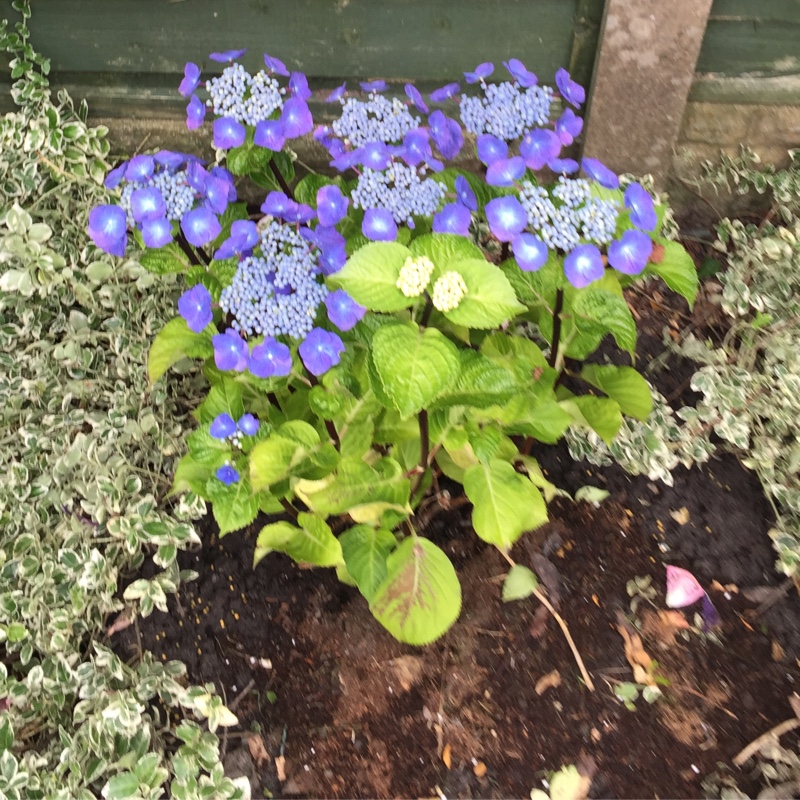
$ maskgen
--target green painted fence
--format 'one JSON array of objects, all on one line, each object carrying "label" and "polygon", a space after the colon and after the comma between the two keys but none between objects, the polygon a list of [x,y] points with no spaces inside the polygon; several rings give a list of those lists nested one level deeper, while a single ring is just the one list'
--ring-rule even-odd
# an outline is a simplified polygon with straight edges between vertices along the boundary
[{"label": "green painted fence", "polygon": [[[304,71],[317,87],[333,86],[345,79],[382,78],[398,82],[410,80],[425,88],[458,79],[462,72],[487,59],[497,63],[516,55],[548,83],[558,67],[571,66],[582,81],[589,81],[602,11],[602,0],[226,0],[33,0],[32,45],[52,59],[52,83],[66,86],[77,96],[86,97],[94,115],[109,116],[173,113],[185,104],[176,91],[186,60],[201,63],[210,51],[248,47],[243,63],[249,70],[259,69],[263,51],[282,58],[290,68]],[[211,64],[208,71],[219,71],[219,65]]]}]

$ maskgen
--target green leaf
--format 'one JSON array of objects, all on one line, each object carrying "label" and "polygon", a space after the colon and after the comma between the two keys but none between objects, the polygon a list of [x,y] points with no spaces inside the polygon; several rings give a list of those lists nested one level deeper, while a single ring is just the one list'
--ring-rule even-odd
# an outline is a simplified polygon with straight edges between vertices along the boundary
[{"label": "green leaf", "polygon": [[208,427],[205,426],[194,431],[186,437],[190,455],[196,463],[205,466],[215,468],[230,458],[231,452],[230,445],[224,440],[218,439],[210,435]]},{"label": "green leaf", "polygon": [[250,483],[243,477],[237,482],[227,486],[216,478],[212,477],[208,481],[206,490],[212,506],[213,516],[219,527],[219,535],[223,536],[230,532],[246,527],[255,519],[258,513],[258,499],[254,494]]},{"label": "green leaf", "polygon": [[294,198],[297,202],[309,205],[315,209],[317,206],[317,192],[324,186],[333,184],[338,182],[327,176],[314,173],[310,173],[300,180],[294,189]]},{"label": "green leaf", "polygon": [[244,413],[243,390],[242,384],[225,375],[220,382],[212,385],[206,398],[199,407],[197,413],[198,419],[201,424],[210,424],[219,414],[228,413],[236,422]]},{"label": "green leaf", "polygon": [[444,391],[429,406],[430,410],[456,405],[465,405],[482,408],[507,402],[520,391],[520,386],[513,372],[476,351],[466,349],[459,351],[460,365],[457,380],[446,386]]},{"label": "green leaf", "polygon": [[358,458],[342,459],[335,473],[322,480],[299,480],[294,485],[295,492],[308,507],[324,516],[348,513],[357,522],[378,522],[384,510],[391,509],[411,514],[409,503],[410,482],[400,464],[391,458],[381,458],[373,467]]},{"label": "green leaf", "polygon": [[301,512],[298,516],[298,526],[285,522],[274,523],[266,526],[262,529],[257,538],[254,560],[254,566],[269,553],[273,551],[283,552],[299,563],[306,563],[325,567],[343,564],[342,549],[340,544],[325,521],[320,516]]},{"label": "green leaf", "polygon": [[171,366],[184,357],[199,358],[209,358],[213,353],[213,347],[211,342],[212,334],[207,330],[197,333],[190,331],[183,317],[175,317],[166,324],[156,337],[151,346],[148,357],[148,377],[151,384],[155,383],[165,372]]},{"label": "green leaf", "polygon": [[[185,491],[190,490],[199,496],[204,497],[206,483],[213,474],[214,466],[198,463],[192,456],[190,452],[181,458],[176,468],[169,496],[177,495]],[[224,455],[220,456],[220,465],[224,459]]]},{"label": "green leaf", "polygon": [[592,396],[582,396],[571,398],[560,403],[561,407],[570,413],[579,426],[592,428],[603,440],[608,446],[612,442],[622,424],[622,416],[619,404],[611,398],[603,398]]},{"label": "green leaf", "polygon": [[249,470],[250,480],[255,491],[259,491],[268,487],[287,477],[293,467],[306,452],[305,448],[296,441],[274,433],[268,438],[256,444],[249,455]]},{"label": "green leaf", "polygon": [[581,372],[581,377],[593,386],[599,389],[619,404],[622,413],[643,421],[647,418],[652,410],[653,404],[651,392],[646,380],[633,367],[591,364],[584,366]]},{"label": "green leaf", "polygon": [[[471,328],[486,329],[496,327],[526,311],[526,307],[519,302],[512,286],[499,268],[483,259],[470,258],[465,260],[450,262],[447,266],[447,271],[455,271],[461,275],[467,287],[467,292],[457,308],[444,313],[445,317],[455,324]],[[434,275],[441,271],[437,269]]]},{"label": "green leaf", "polygon": [[539,583],[536,574],[526,566],[519,564],[515,564],[508,573],[504,582],[502,592],[502,598],[503,602],[508,602],[528,598],[538,587]]},{"label": "green leaf", "polygon": [[563,271],[563,261],[555,252],[549,251],[548,260],[538,271],[523,271],[512,257],[501,264],[500,268],[515,290],[517,297],[530,308],[543,310],[553,308],[557,289],[562,288],[565,282]]},{"label": "green leaf", "polygon": [[139,258],[139,263],[150,272],[159,275],[174,273],[183,273],[191,267],[191,263],[186,255],[176,243],[170,243],[159,249],[147,249]]},{"label": "green leaf", "polygon": [[540,348],[533,342],[528,339],[502,332],[497,332],[486,337],[481,344],[481,352],[496,363],[513,371],[521,383],[532,382],[534,372],[550,369],[547,361]]},{"label": "green leaf", "polygon": [[456,379],[459,369],[458,349],[443,335],[433,328],[420,329],[414,322],[390,324],[381,328],[374,335],[371,359],[382,389],[392,406],[404,417],[408,417],[425,408]]},{"label": "green leaf", "polygon": [[694,262],[682,245],[674,241],[665,240],[661,241],[665,250],[663,258],[659,264],[649,263],[644,274],[654,274],[662,278],[669,288],[681,295],[688,301],[690,307],[694,305],[699,286],[699,280]]},{"label": "green leaf", "polygon": [[387,575],[375,591],[370,606],[373,615],[394,637],[404,643],[421,646],[434,641],[447,631],[458,617],[461,607],[461,588],[455,571],[446,554],[429,540],[411,535],[387,558]]},{"label": "green leaf", "polygon": [[106,783],[102,790],[102,796],[107,800],[124,800],[124,798],[138,797],[139,779],[133,772],[124,772],[113,777]]},{"label": "green leaf", "polygon": [[383,528],[374,528],[368,525],[363,524],[354,526],[340,535],[339,539],[347,572],[355,581],[361,593],[367,600],[371,601],[377,588],[387,575],[387,558],[397,544],[394,534]]},{"label": "green leaf", "polygon": [[516,472],[511,464],[505,461],[494,460],[486,464],[479,464],[466,469],[464,476],[464,488],[467,496],[474,506],[472,518],[475,530],[479,537],[501,549],[507,550],[526,531],[533,529],[547,522],[547,509],[540,492],[527,477]]},{"label": "green leaf", "polygon": [[479,259],[484,260],[484,255],[481,249],[464,237],[453,234],[433,233],[421,236],[413,240],[409,246],[410,250],[414,257],[424,256],[428,257],[439,274],[446,270],[451,262],[469,259]]},{"label": "green leaf", "polygon": [[362,247],[351,256],[343,268],[328,279],[331,285],[345,289],[352,298],[369,310],[380,312],[394,312],[414,305],[418,298],[408,298],[396,285],[402,265],[411,255],[411,251],[406,247],[396,242],[373,242]]},{"label": "green leaf", "polygon": [[603,336],[607,333],[612,334],[620,348],[633,354],[635,350],[637,334],[636,324],[627,304],[623,298],[607,290],[590,287],[576,292],[572,305],[575,326],[579,332],[593,336],[598,335]]}]

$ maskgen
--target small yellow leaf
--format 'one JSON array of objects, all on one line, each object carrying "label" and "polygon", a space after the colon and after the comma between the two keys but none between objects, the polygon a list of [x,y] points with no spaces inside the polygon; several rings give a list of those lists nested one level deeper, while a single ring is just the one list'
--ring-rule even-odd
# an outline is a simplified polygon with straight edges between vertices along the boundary
[{"label": "small yellow leaf", "polygon": [[686,507],[682,507],[676,511],[670,511],[670,516],[680,525],[684,525],[688,523],[690,517],[690,513]]},{"label": "small yellow leaf", "polygon": [[473,771],[477,778],[483,778],[487,772],[487,768],[484,762],[478,760],[473,767]]},{"label": "small yellow leaf", "polygon": [[451,769],[452,759],[451,746],[449,743],[444,746],[441,758],[447,769]]},{"label": "small yellow leaf", "polygon": [[553,671],[545,675],[536,682],[535,687],[535,691],[537,695],[542,695],[548,688],[555,688],[561,685],[561,677],[558,670],[553,670]]}]

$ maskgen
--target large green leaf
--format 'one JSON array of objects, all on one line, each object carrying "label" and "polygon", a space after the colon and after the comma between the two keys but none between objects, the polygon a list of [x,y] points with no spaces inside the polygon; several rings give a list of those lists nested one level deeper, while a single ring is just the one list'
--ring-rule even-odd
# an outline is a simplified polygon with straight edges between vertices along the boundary
[{"label": "large green leaf", "polygon": [[277,434],[273,434],[267,439],[256,444],[249,456],[250,480],[255,490],[259,491],[268,487],[287,477],[292,467],[305,452],[305,448],[293,440]]},{"label": "large green leaf", "polygon": [[156,337],[151,346],[148,356],[148,377],[151,384],[158,380],[168,368],[184,357],[199,358],[208,358],[213,354],[212,335],[208,329],[196,334],[190,330],[182,317],[175,317],[166,324]]},{"label": "large green leaf", "polygon": [[157,249],[146,249],[139,258],[139,263],[150,272],[160,275],[186,272],[191,266],[188,256],[181,250],[180,246],[173,242]]},{"label": "large green leaf", "polygon": [[607,365],[596,365],[592,364],[583,366],[581,374],[584,380],[599,389],[618,403],[622,413],[640,420],[645,420],[652,410],[653,404],[651,392],[646,380],[632,367]]},{"label": "large green leaf", "polygon": [[387,574],[373,595],[370,608],[376,619],[396,638],[404,643],[421,646],[428,644],[438,638],[448,630],[458,617],[461,607],[461,588],[454,568],[445,553],[430,541],[416,536],[410,536],[387,558]]},{"label": "large green leaf", "polygon": [[580,397],[576,396],[563,401],[559,404],[571,414],[578,425],[591,428],[609,445],[617,434],[622,424],[622,416],[619,404],[614,400],[608,397],[603,398],[594,396],[585,395]]},{"label": "large green leaf", "polygon": [[647,265],[646,274],[655,274],[662,278],[669,288],[681,295],[688,301],[690,307],[693,306],[698,291],[699,281],[695,265],[691,257],[680,243],[663,239],[664,253],[663,259],[657,264],[651,263]]},{"label": "large green leaf", "polygon": [[206,486],[207,496],[212,504],[212,513],[219,527],[220,536],[247,526],[256,518],[258,511],[258,500],[254,494],[248,481],[243,476],[239,481],[227,486],[213,476],[208,481]]},{"label": "large green leaf", "polygon": [[[169,495],[176,495],[189,490],[201,497],[205,495],[205,489],[207,482],[212,476],[216,465],[201,464],[192,457],[191,453],[187,453],[181,459],[176,467],[172,485]],[[224,456],[220,456],[220,465],[224,459]]]},{"label": "large green leaf", "polygon": [[464,488],[467,496],[474,506],[472,518],[474,528],[479,537],[503,550],[508,550],[523,533],[547,522],[547,512],[545,503],[540,492],[527,477],[517,473],[511,464],[505,461],[494,460],[486,464],[479,464],[466,469],[464,476]]},{"label": "large green leaf", "polygon": [[384,511],[391,508],[406,513],[412,513],[409,504],[410,481],[399,463],[390,458],[382,458],[372,466],[357,458],[346,458],[341,461],[335,473],[321,480],[297,480],[294,485],[295,492],[310,509],[325,516],[349,513],[356,522],[377,522]]},{"label": "large green leaf", "polygon": [[456,405],[465,405],[482,408],[506,402],[520,391],[520,386],[513,372],[476,351],[469,349],[459,350],[460,368],[457,379],[445,388],[444,392],[428,406],[431,410]]},{"label": "large green leaf", "polygon": [[228,413],[234,420],[238,420],[244,412],[243,393],[243,388],[242,384],[225,375],[220,382],[212,385],[206,398],[197,410],[196,415],[202,424],[210,424],[219,414]]},{"label": "large green leaf", "polygon": [[620,348],[634,354],[637,335],[636,323],[624,298],[604,289],[590,287],[576,293],[572,303],[571,311],[577,330],[590,336],[603,336],[608,333],[612,334]]},{"label": "large green leaf", "polygon": [[231,447],[227,441],[210,436],[208,424],[190,433],[187,437],[189,452],[196,463],[210,467],[218,467],[231,457]]},{"label": "large green leaf", "polygon": [[325,521],[320,517],[313,514],[299,513],[296,526],[286,522],[273,523],[262,528],[257,538],[254,560],[254,566],[270,552],[277,551],[285,553],[299,563],[306,563],[326,567],[343,564],[342,549],[340,544]]},{"label": "large green leaf", "polygon": [[433,279],[448,269],[448,265],[452,262],[468,259],[485,259],[482,251],[474,244],[464,237],[456,234],[431,233],[414,239],[409,246],[411,252],[415,257],[426,256],[434,265]]},{"label": "large green leaf", "polygon": [[403,264],[411,255],[411,251],[406,247],[396,242],[373,242],[362,247],[351,256],[343,268],[328,279],[330,284],[345,289],[351,297],[370,311],[385,312],[393,312],[409,307],[415,303],[418,299],[406,297],[396,284]]},{"label": "large green leaf", "polygon": [[444,313],[445,317],[455,324],[478,329],[495,328],[527,310],[517,299],[514,289],[500,269],[482,258],[471,258],[452,262],[447,265],[447,270],[460,273],[468,290],[456,309]]},{"label": "large green leaf", "polygon": [[459,370],[459,357],[457,348],[440,332],[432,328],[421,329],[411,321],[381,327],[373,336],[371,359],[381,387],[392,406],[404,417],[408,417],[425,408],[443,392],[457,377]]},{"label": "large green leaf", "polygon": [[554,251],[549,251],[548,260],[538,271],[523,271],[514,259],[506,260],[499,266],[513,287],[519,299],[531,308],[543,310],[553,309],[557,289],[562,288],[565,284],[562,259]]},{"label": "large green leaf", "polygon": [[363,524],[354,526],[340,535],[339,539],[342,549],[343,556],[349,575],[355,580],[360,592],[370,602],[377,588],[385,578],[387,573],[387,559],[391,551],[396,547],[397,541],[392,531]]},{"label": "large green leaf", "polygon": [[544,443],[553,444],[557,442],[572,421],[572,417],[559,406],[551,392],[551,397],[543,399],[532,393],[527,392],[518,394],[501,407],[489,408],[485,413],[503,424],[507,433],[531,436]]}]

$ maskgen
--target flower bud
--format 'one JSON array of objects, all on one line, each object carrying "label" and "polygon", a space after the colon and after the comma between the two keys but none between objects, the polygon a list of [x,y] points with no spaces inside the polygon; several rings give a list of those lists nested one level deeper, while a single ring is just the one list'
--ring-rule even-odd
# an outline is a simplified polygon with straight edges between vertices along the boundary
[{"label": "flower bud", "polygon": [[396,285],[406,297],[418,297],[424,292],[428,285],[434,268],[433,262],[424,255],[416,258],[410,257],[406,259],[400,271]]},{"label": "flower bud", "polygon": [[467,287],[460,273],[453,271],[448,271],[438,278],[434,285],[432,295],[432,302],[434,307],[441,312],[445,313],[456,309],[467,292]]}]

